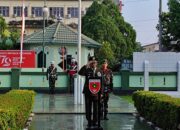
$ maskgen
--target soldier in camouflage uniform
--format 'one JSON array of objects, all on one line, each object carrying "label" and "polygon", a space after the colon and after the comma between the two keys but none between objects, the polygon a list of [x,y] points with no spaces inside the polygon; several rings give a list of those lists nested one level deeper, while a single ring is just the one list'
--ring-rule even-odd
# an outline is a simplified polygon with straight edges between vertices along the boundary
[{"label": "soldier in camouflage uniform", "polygon": [[103,65],[102,66],[102,72],[103,86],[101,100],[101,119],[108,120],[107,116],[108,112],[108,105],[109,97],[109,93],[112,92],[113,88],[113,81],[112,83],[113,79],[113,75],[112,72],[108,67],[108,62],[105,58]]},{"label": "soldier in camouflage uniform", "polygon": [[50,66],[48,67],[46,75],[47,76],[47,80],[49,80],[49,86],[50,94],[54,94],[55,90],[55,82],[57,79],[57,69],[54,65],[54,61],[52,61]]}]

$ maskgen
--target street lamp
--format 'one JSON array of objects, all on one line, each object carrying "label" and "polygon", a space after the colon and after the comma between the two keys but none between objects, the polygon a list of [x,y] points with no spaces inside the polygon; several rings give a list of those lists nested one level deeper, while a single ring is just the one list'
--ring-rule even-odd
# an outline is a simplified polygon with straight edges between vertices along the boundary
[{"label": "street lamp", "polygon": [[42,46],[43,52],[43,58],[42,62],[43,61],[42,66],[42,70],[44,73],[45,63],[44,65],[45,57],[44,53],[45,41],[45,16],[47,19],[48,15],[48,9],[46,5],[46,0],[44,0],[43,14],[43,46],[42,44],[43,48]]}]

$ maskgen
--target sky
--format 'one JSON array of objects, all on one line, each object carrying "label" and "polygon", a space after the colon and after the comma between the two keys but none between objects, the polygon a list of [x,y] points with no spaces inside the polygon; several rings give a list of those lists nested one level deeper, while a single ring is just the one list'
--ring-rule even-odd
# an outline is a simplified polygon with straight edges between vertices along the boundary
[{"label": "sky", "polygon": [[[159,0],[122,0],[124,5],[122,8],[122,14],[126,22],[130,23],[136,31],[137,37],[136,41],[141,43],[141,45],[145,45],[158,42],[158,32],[156,29],[156,25],[158,24],[159,6]],[[163,12],[167,12],[168,11],[168,7],[167,4],[168,0],[162,0],[162,10]]]}]

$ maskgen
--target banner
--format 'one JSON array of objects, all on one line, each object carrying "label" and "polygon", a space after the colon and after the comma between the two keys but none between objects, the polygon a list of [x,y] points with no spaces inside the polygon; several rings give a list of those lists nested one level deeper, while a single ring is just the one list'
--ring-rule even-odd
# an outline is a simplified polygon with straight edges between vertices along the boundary
[{"label": "banner", "polygon": [[[20,66],[20,50],[0,50],[0,68],[13,68],[17,67],[18,69]],[[21,68],[35,68],[35,53],[34,51],[24,50],[22,52],[23,56],[22,61]]]}]

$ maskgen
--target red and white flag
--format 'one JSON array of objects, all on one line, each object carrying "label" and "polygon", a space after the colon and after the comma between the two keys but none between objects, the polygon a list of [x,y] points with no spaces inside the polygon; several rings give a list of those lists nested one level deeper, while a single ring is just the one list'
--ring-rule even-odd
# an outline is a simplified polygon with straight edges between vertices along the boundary
[{"label": "red and white flag", "polygon": [[20,48],[20,69],[21,67],[23,57],[22,53],[23,49],[24,35],[25,27],[25,7],[24,0],[22,0],[22,24],[21,28],[22,26],[21,31],[21,35]]}]

